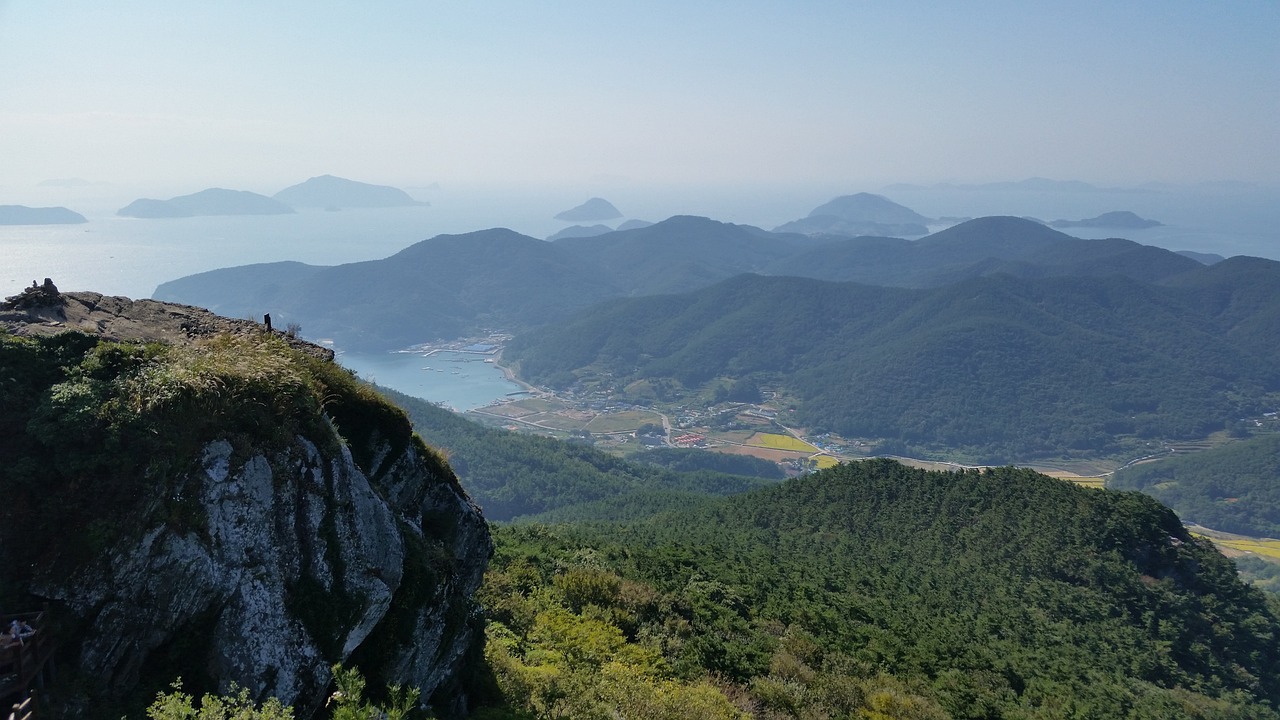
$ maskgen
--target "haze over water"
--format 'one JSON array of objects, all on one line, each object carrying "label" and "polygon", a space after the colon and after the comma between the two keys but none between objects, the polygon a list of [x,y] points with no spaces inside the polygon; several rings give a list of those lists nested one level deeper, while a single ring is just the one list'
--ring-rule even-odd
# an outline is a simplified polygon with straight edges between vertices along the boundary
[{"label": "haze over water", "polygon": [[149,297],[159,284],[190,274],[239,265],[290,260],[323,266],[385,258],[416,242],[444,233],[463,233],[503,226],[536,237],[545,237],[569,225],[552,217],[596,193],[612,201],[626,217],[656,222],[675,214],[694,214],[768,229],[806,215],[811,209],[837,195],[871,190],[931,217],[963,217],[996,214],[1034,216],[1043,220],[1088,218],[1113,210],[1130,210],[1166,225],[1139,231],[1076,228],[1068,232],[1083,237],[1121,237],[1174,250],[1280,258],[1280,191],[1252,186],[1227,191],[1217,188],[1071,192],[1008,192],[935,186],[849,187],[642,188],[615,183],[594,193],[578,189],[476,188],[409,188],[414,197],[431,202],[431,206],[382,209],[303,210],[293,215],[144,219],[116,217],[114,211],[138,195],[95,196],[78,189],[40,188],[14,194],[35,205],[67,205],[90,219],[82,225],[0,226],[0,296],[13,294],[34,280],[50,277],[64,290],[87,290],[136,298]]}]

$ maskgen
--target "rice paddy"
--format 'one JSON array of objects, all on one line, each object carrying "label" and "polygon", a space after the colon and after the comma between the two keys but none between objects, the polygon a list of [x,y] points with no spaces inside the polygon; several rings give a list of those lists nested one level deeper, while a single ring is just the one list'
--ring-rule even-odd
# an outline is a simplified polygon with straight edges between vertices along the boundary
[{"label": "rice paddy", "polygon": [[836,458],[828,455],[817,455],[812,459],[816,462],[818,469],[823,469],[837,465],[839,462]]},{"label": "rice paddy", "polygon": [[1280,540],[1267,538],[1262,539],[1246,538],[1231,538],[1211,537],[1210,539],[1218,546],[1239,552],[1254,554],[1275,561],[1280,561]]},{"label": "rice paddy", "polygon": [[817,452],[819,448],[791,436],[771,433],[757,433],[747,442],[749,444],[772,449],[800,452]]}]

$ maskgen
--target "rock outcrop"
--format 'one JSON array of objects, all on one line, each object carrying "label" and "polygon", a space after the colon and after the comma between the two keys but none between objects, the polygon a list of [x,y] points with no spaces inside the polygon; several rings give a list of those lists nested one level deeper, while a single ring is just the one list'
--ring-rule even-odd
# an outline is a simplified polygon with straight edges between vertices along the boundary
[{"label": "rock outcrop", "polygon": [[[81,293],[57,294],[63,302],[0,309],[0,368],[10,369],[0,430],[9,440],[0,460],[11,463],[0,535],[1,587],[50,604],[88,702],[154,693],[181,674],[189,687],[226,691],[235,683],[260,698],[277,696],[305,718],[324,703],[333,662],[354,663],[373,685],[399,684],[415,687],[445,715],[466,709],[460,683],[482,637],[473,600],[492,549],[486,524],[443,458],[416,438],[403,414],[331,362],[329,352],[248,322],[218,318],[196,308]],[[146,347],[115,340],[161,342]]]}]

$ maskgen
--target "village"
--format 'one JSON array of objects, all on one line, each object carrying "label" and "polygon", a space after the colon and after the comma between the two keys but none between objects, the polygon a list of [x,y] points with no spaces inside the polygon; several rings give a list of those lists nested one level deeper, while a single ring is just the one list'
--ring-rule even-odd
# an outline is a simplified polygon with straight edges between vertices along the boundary
[{"label": "village", "polygon": [[827,433],[811,436],[778,420],[782,410],[770,402],[752,403],[726,401],[707,404],[691,400],[662,401],[633,398],[608,386],[578,387],[558,392],[519,381],[509,369],[501,365],[501,350],[511,336],[501,332],[491,332],[441,343],[420,344],[404,350],[429,358],[439,352],[470,353],[502,370],[508,379],[522,388],[488,405],[467,411],[464,415],[483,424],[589,444],[624,457],[655,448],[682,448],[749,456],[777,464],[790,476],[870,455],[871,441],[851,440]]}]

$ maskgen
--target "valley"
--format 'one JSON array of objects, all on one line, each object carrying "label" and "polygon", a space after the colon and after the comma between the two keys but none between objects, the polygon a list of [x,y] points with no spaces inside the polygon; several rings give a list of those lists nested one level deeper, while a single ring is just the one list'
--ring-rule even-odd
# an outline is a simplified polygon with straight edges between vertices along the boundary
[{"label": "valley", "polygon": [[[849,438],[828,432],[813,432],[786,419],[795,411],[774,390],[760,390],[759,402],[715,400],[727,390],[705,394],[683,393],[659,401],[653,390],[671,391],[669,386],[626,387],[620,392],[606,384],[562,390],[521,383],[526,390],[463,413],[465,417],[491,427],[584,444],[621,458],[638,458],[655,449],[680,449],[731,456],[743,456],[775,464],[788,476],[798,476],[844,463],[884,456],[918,469],[950,471],[986,467],[963,458],[943,453],[915,457],[878,451],[884,438]],[[1103,489],[1117,471],[1159,465],[1161,461],[1226,449],[1243,439],[1221,430],[1198,440],[1163,441],[1134,444],[1127,453],[1013,463],[1086,487]],[[502,353],[510,333],[492,332],[481,335],[407,348],[428,358],[443,352],[475,354],[472,360],[495,365],[516,382],[515,372],[502,365]],[[1270,563],[1280,563],[1280,540],[1256,532],[1249,534],[1230,533],[1188,523],[1194,533],[1209,540],[1230,557],[1252,556]],[[1280,419],[1272,412],[1240,422],[1263,440],[1280,431]],[[638,398],[638,391],[652,396]]]}]

